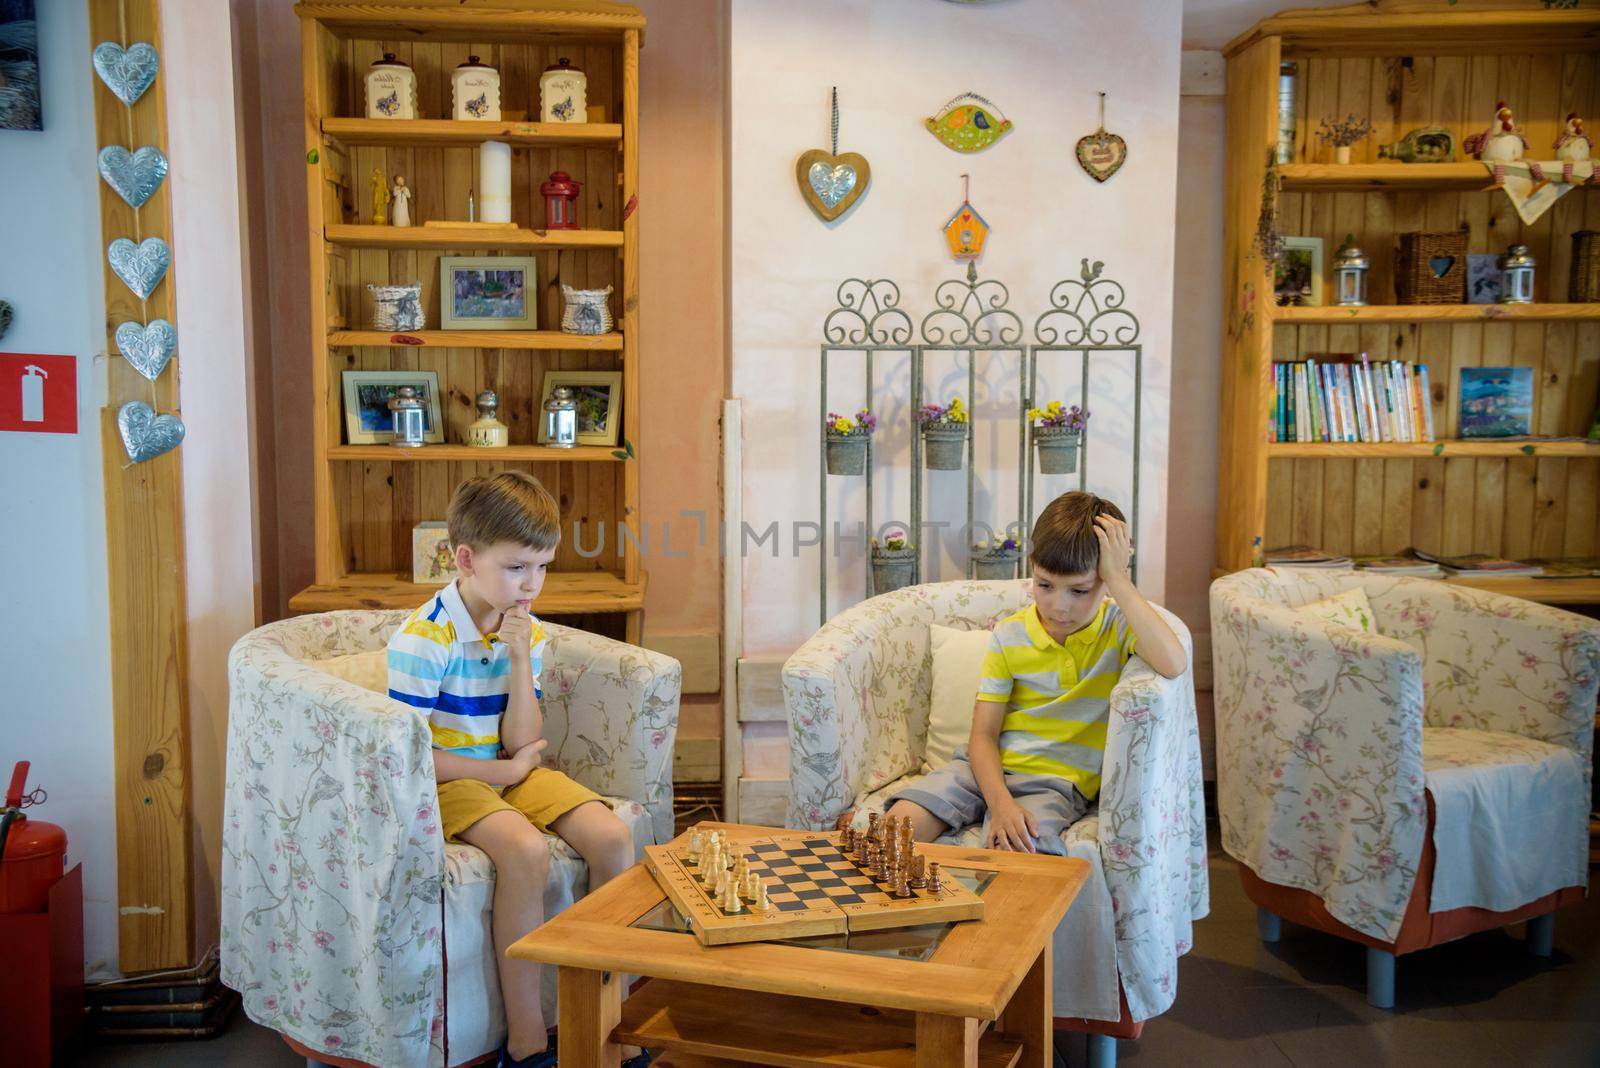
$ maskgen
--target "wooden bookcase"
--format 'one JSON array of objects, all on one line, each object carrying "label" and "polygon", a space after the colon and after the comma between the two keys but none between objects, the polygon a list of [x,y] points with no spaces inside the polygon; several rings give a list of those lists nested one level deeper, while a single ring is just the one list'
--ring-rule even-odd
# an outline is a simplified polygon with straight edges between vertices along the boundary
[{"label": "wooden bookcase", "polygon": [[[362,607],[414,607],[435,590],[411,583],[411,530],[418,521],[443,519],[452,489],[467,477],[510,469],[531,471],[557,497],[564,536],[535,612],[569,617],[638,642],[645,580],[640,560],[638,464],[604,447],[557,449],[536,445],[546,370],[622,371],[622,439],[639,448],[638,219],[629,207],[638,189],[638,65],[645,20],[634,6],[597,0],[489,1],[466,8],[453,0],[402,0],[390,3],[299,2],[305,77],[315,499],[315,583],[290,599],[295,612]],[[427,325],[440,323],[440,256],[530,254],[538,263],[538,330],[497,332],[427,329],[401,336],[374,331],[367,284],[420,280]],[[407,450],[345,443],[341,372],[354,369],[431,370],[438,374],[446,444]],[[478,229],[422,227],[426,220],[466,220],[469,193],[478,190],[477,145],[491,139],[511,144],[514,230],[490,236]],[[417,73],[419,119],[366,120],[363,76],[386,50],[407,61]],[[472,53],[501,72],[503,122],[451,121],[451,72]],[[539,76],[562,56],[586,72],[590,123],[570,126],[529,121],[539,116]],[[582,289],[611,287],[618,330],[598,337],[561,334],[561,281]],[[406,177],[412,192],[413,227],[374,226],[369,179],[374,169]],[[546,231],[539,185],[556,169],[583,183],[576,231]],[[496,389],[512,444],[505,450],[481,450],[462,445],[479,390]]]},{"label": "wooden bookcase", "polygon": [[[1600,117],[1600,11],[1488,6],[1469,0],[1449,11],[1405,0],[1286,13],[1263,20],[1227,47],[1225,278],[1217,570],[1250,567],[1267,547],[1305,542],[1337,553],[1388,554],[1413,546],[1449,554],[1480,552],[1514,557],[1593,555],[1600,540],[1600,443],[1460,440],[1455,437],[1461,367],[1516,365],[1535,367],[1535,434],[1568,437],[1586,433],[1600,382],[1600,304],[1565,304],[1574,231],[1600,228],[1600,193],[1583,187],[1570,192],[1533,225],[1524,226],[1504,193],[1485,191],[1487,172],[1477,161],[1432,165],[1379,162],[1378,147],[1421,125],[1441,125],[1463,138],[1489,125],[1497,99],[1507,100],[1523,126],[1534,158],[1547,159],[1567,111]],[[1430,365],[1432,414],[1439,442],[1379,444],[1271,443],[1272,361],[1360,351]],[[1297,63],[1294,160],[1277,166],[1277,232],[1323,238],[1326,270],[1345,234],[1352,234],[1371,259],[1368,308],[1275,308],[1270,265],[1254,246],[1278,130],[1278,73],[1283,60]],[[1393,257],[1397,233],[1470,229],[1470,253],[1502,252],[1510,243],[1527,243],[1537,260],[1535,305],[1394,306]],[[1496,580],[1491,588],[1551,604],[1600,603],[1600,579]],[[1337,166],[1314,132],[1321,120],[1352,114],[1370,117],[1376,131],[1355,147],[1351,165]]]}]

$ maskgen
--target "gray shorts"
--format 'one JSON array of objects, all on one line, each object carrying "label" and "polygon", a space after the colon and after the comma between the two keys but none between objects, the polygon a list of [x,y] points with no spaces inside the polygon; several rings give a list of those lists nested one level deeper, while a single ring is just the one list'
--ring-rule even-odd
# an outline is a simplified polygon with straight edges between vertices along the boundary
[{"label": "gray shorts", "polygon": [[[889,798],[888,807],[901,800],[918,805],[943,822],[954,833],[982,819],[984,840],[988,839],[989,825],[987,805],[967,757],[967,746],[957,748],[950,763]],[[1040,834],[1034,846],[1041,852],[1057,855],[1066,855],[1062,834],[1087,813],[1090,804],[1069,780],[1056,776],[1005,772],[1005,783],[1011,795],[1036,821]]]}]

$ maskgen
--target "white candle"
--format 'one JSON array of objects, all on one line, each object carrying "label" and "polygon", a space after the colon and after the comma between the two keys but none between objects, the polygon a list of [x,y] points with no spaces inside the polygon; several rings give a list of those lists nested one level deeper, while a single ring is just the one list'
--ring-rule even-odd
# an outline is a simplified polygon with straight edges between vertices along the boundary
[{"label": "white candle", "polygon": [[511,152],[509,144],[493,141],[486,141],[480,145],[479,175],[480,193],[478,205],[480,222],[511,222],[510,176],[511,166]]}]

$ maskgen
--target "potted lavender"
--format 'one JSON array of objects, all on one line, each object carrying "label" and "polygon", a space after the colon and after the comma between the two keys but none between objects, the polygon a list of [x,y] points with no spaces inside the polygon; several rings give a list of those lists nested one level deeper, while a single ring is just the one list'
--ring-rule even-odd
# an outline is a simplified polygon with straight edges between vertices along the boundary
[{"label": "potted lavender", "polygon": [[865,468],[866,449],[869,438],[876,428],[876,419],[867,408],[857,412],[854,419],[830,412],[824,423],[827,473],[831,475],[863,475]]},{"label": "potted lavender", "polygon": [[1323,119],[1317,135],[1320,140],[1333,146],[1334,152],[1334,163],[1339,164],[1349,164],[1351,160],[1351,147],[1373,131],[1373,126],[1368,119],[1359,119],[1352,113],[1343,121]]},{"label": "potted lavender", "polygon": [[871,551],[872,587],[874,594],[882,594],[910,585],[913,581],[917,550],[907,539],[904,530],[894,529],[886,532],[882,543],[875,537],[871,539]]},{"label": "potted lavender", "polygon": [[1022,554],[1022,540],[1014,537],[996,538],[991,541],[974,543],[973,550],[974,578],[981,580],[1004,580],[1017,578],[1017,566]]},{"label": "potted lavender", "polygon": [[1068,474],[1076,472],[1078,453],[1083,431],[1090,413],[1076,405],[1064,410],[1060,401],[1052,400],[1047,407],[1029,409],[1028,418],[1035,423],[1031,433],[1038,457],[1040,472],[1046,474]]},{"label": "potted lavender", "polygon": [[930,470],[959,470],[962,466],[962,452],[969,430],[968,414],[960,397],[954,397],[948,406],[925,404],[919,409],[918,420],[924,445],[925,467]]}]

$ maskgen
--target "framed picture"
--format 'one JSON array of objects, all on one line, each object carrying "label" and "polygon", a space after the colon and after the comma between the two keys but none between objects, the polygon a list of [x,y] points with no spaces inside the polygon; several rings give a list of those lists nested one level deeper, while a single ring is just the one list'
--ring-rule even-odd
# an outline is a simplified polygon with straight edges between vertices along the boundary
[{"label": "framed picture", "polygon": [[42,131],[37,33],[33,0],[0,0],[0,129]]},{"label": "framed picture", "polygon": [[497,257],[440,257],[441,327],[445,329],[536,330],[537,266],[534,257],[501,256]]},{"label": "framed picture", "polygon": [[424,438],[430,445],[444,442],[437,373],[432,371],[378,370],[348,370],[341,372],[347,445],[388,444],[393,437],[391,414],[387,406],[401,386],[413,386],[425,404]]},{"label": "framed picture", "polygon": [[1499,254],[1491,253],[1485,254],[1468,254],[1468,277],[1467,284],[1468,302],[1474,304],[1493,304],[1501,302],[1501,271],[1498,265]]},{"label": "framed picture", "polygon": [[1466,438],[1524,436],[1530,434],[1534,383],[1532,367],[1467,368],[1461,368],[1459,427],[1459,437]]},{"label": "framed picture", "polygon": [[1284,250],[1275,267],[1274,276],[1275,303],[1279,306],[1321,306],[1324,302],[1323,259],[1323,239],[1315,237],[1286,236],[1284,240]]},{"label": "framed picture", "polygon": [[618,443],[622,410],[622,373],[618,371],[558,371],[546,371],[543,385],[538,424],[538,440],[542,445],[549,442],[542,415],[544,402],[548,400],[556,386],[566,386],[574,391],[577,410],[577,444],[615,447]]}]

